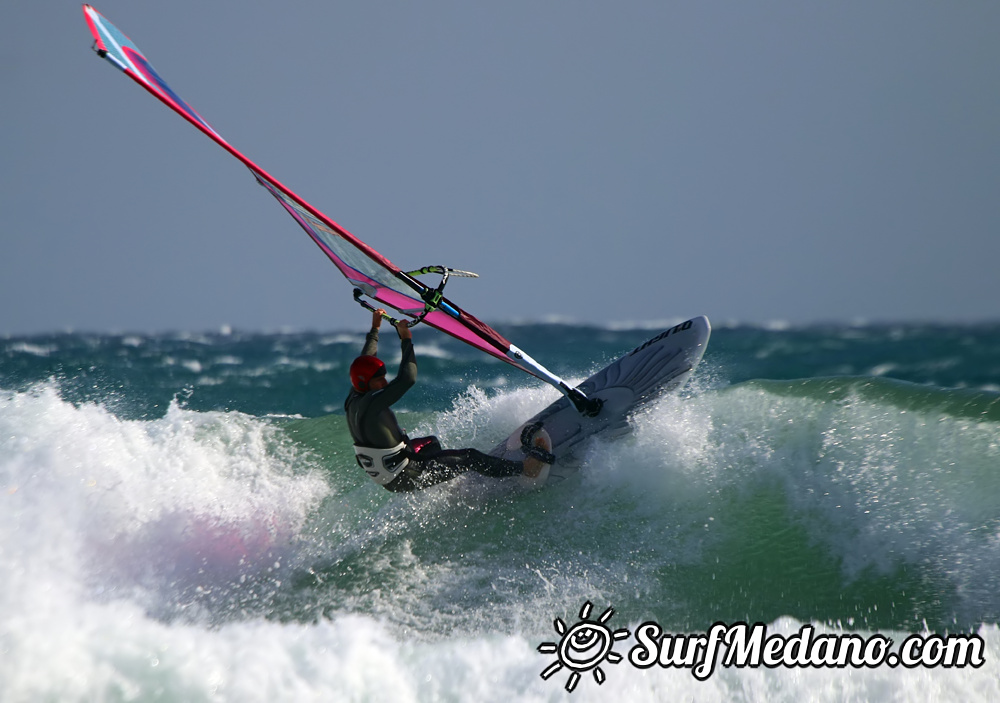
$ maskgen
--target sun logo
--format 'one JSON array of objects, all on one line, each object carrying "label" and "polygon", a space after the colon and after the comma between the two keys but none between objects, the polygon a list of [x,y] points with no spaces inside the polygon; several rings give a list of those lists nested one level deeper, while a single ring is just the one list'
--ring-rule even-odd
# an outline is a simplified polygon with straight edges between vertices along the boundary
[{"label": "sun logo", "polygon": [[544,642],[538,646],[537,651],[544,654],[557,653],[557,660],[550,665],[539,675],[546,680],[565,667],[571,671],[565,687],[566,691],[572,692],[578,684],[582,672],[593,670],[594,679],[600,686],[605,680],[605,672],[599,667],[604,660],[617,665],[623,657],[612,650],[614,642],[629,637],[628,629],[611,630],[605,623],[615,614],[613,608],[608,608],[594,621],[588,620],[593,606],[588,600],[579,612],[580,622],[567,629],[566,625],[560,617],[554,620],[555,631],[562,637],[558,643]]}]

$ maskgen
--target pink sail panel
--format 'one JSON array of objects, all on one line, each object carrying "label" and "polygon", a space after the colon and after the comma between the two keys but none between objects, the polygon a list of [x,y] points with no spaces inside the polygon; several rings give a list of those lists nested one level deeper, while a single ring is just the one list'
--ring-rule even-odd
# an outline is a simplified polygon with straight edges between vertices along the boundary
[{"label": "pink sail panel", "polygon": [[[307,211],[259,173],[255,172],[259,183],[269,191],[310,236],[352,284],[370,297],[404,314],[415,317],[424,311],[424,302],[420,295],[429,289],[411,277],[404,274],[386,259],[377,264],[369,257],[360,255],[360,251],[341,235],[325,217]],[[533,374],[533,370],[525,369],[506,356],[511,346],[499,333],[443,298],[444,309],[451,308],[455,314],[450,314],[442,310],[435,310],[424,316],[424,322],[469,344]]]}]

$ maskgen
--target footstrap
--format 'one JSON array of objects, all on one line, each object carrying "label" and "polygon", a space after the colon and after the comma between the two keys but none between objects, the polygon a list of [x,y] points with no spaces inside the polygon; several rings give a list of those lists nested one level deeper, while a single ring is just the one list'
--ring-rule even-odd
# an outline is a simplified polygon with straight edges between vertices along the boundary
[{"label": "footstrap", "polygon": [[556,457],[550,452],[533,444],[534,437],[543,426],[541,422],[537,422],[530,425],[525,426],[520,437],[522,448],[525,454],[542,462],[551,465],[556,462]]}]

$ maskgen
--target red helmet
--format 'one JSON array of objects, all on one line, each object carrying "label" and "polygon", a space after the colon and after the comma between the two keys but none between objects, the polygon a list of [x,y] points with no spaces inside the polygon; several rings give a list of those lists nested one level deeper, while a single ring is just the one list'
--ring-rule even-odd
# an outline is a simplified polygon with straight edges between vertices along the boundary
[{"label": "red helmet", "polygon": [[353,387],[359,392],[363,393],[368,391],[371,380],[378,377],[386,375],[386,369],[385,365],[381,360],[374,356],[364,355],[355,359],[350,368],[350,376]]}]

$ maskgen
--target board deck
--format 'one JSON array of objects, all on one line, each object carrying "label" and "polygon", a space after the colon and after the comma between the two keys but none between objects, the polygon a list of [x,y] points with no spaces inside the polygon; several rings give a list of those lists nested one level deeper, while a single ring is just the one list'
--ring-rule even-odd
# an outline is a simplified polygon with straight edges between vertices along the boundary
[{"label": "board deck", "polygon": [[553,453],[558,458],[550,469],[548,482],[566,479],[579,467],[579,453],[585,440],[598,435],[607,437],[628,433],[628,416],[644,403],[662,394],[678,390],[686,383],[705,352],[712,328],[706,316],[699,316],[667,329],[588,378],[579,387],[588,397],[602,399],[602,411],[595,417],[585,417],[575,409],[568,398],[559,399],[521,425],[507,439],[492,450],[491,455],[519,461],[525,457],[520,442],[522,430],[526,425],[540,423],[551,439]]}]

